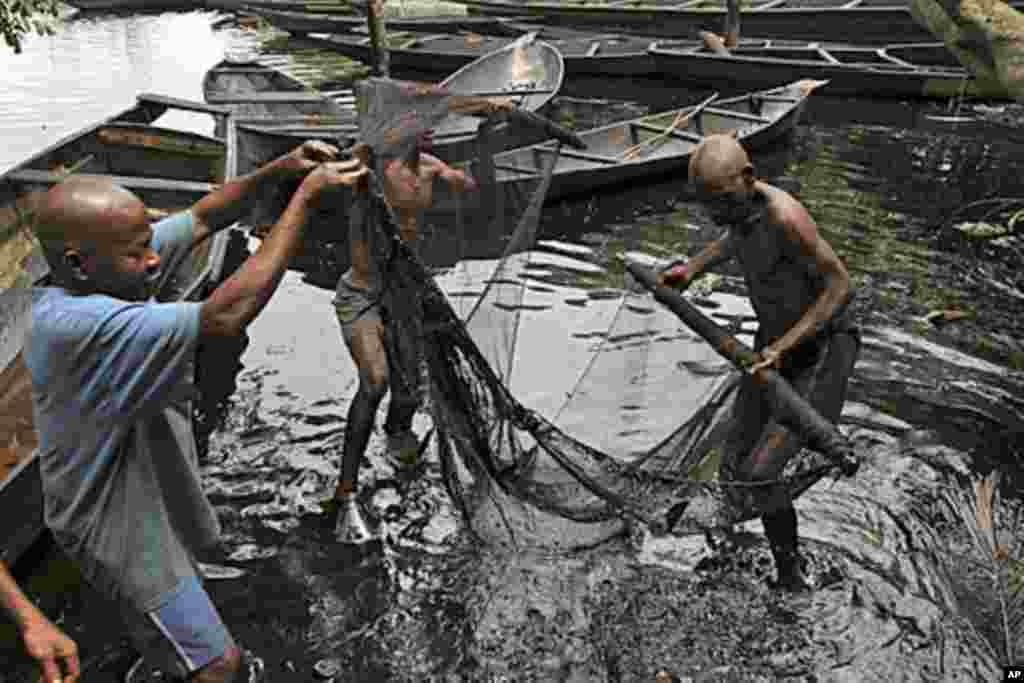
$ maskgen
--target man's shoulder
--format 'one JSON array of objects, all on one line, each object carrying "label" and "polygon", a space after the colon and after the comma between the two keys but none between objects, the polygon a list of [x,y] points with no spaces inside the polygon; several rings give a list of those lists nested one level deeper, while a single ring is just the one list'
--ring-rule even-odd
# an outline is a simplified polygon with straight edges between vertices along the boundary
[{"label": "man's shoulder", "polygon": [[798,199],[788,192],[780,188],[764,183],[764,194],[767,199],[767,212],[770,219],[777,224],[784,226],[800,226],[808,221],[810,216],[808,211]]}]

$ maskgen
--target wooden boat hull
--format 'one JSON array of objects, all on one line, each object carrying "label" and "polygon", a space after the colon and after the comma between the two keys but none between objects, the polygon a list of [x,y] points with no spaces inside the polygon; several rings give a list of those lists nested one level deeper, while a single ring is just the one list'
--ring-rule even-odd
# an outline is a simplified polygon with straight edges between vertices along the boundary
[{"label": "wooden boat hull", "polygon": [[[249,120],[250,125],[282,128],[304,122],[306,126],[323,126],[353,125],[356,119],[354,105],[344,105],[310,89],[305,84],[280,70],[255,62],[236,62],[224,60],[207,71],[202,82],[206,103],[228,107],[236,118]],[[222,122],[215,128],[215,136],[223,138],[226,133]],[[298,131],[291,137],[303,137],[303,131]]]},{"label": "wooden boat hull", "polygon": [[[670,127],[674,119],[688,108],[654,114],[581,132],[579,136],[588,144],[587,151],[578,151],[563,147],[553,173],[547,199],[553,201],[581,194],[591,194],[598,189],[676,173],[686,169],[692,151],[704,135],[734,131],[745,147],[751,150],[766,146],[789,134],[799,121],[812,87],[803,81],[778,88],[723,100],[708,108],[659,144],[647,145],[641,153],[631,156],[623,154],[639,143]],[[517,178],[535,176],[541,167],[537,163],[554,149],[552,141],[499,153],[494,158],[498,183],[504,185],[518,182]],[[454,206],[453,199],[442,189],[435,192],[435,207],[446,211],[446,205]]]},{"label": "wooden boat hull", "polygon": [[[225,105],[235,109],[234,119],[241,134],[239,152],[243,160],[243,174],[293,147],[302,139],[320,139],[344,145],[353,141],[357,133],[354,109],[343,109],[336,106],[315,113],[257,102],[257,98],[268,95],[262,88],[302,87],[298,82],[288,84],[288,77],[267,67],[252,65],[244,68],[262,69],[265,74],[257,79],[240,74],[249,80],[228,86],[224,75],[231,75],[238,67],[222,68],[222,63],[207,73],[204,89],[208,102],[225,102],[226,98],[213,96],[231,86],[238,97]],[[561,87],[564,76],[564,61],[558,51],[539,40],[516,51],[508,40],[500,48],[453,71],[441,84],[455,93],[509,92],[520,108],[534,112],[547,104]],[[480,120],[474,117],[452,115],[435,128],[433,153],[449,162],[464,159],[475,152],[473,137]],[[510,126],[504,131],[510,144],[525,134],[520,128]],[[514,91],[525,87],[542,93],[516,96]],[[253,103],[245,103],[243,91],[247,87],[252,94]],[[265,134],[262,142],[258,139],[261,131]]]},{"label": "wooden boat hull", "polygon": [[[166,213],[186,208],[223,180],[226,166],[234,163],[222,141],[204,136],[147,125],[139,121],[153,120],[168,107],[160,102],[142,102],[137,106],[75,133],[6,172],[0,185],[0,214],[5,229],[0,240],[0,446],[0,537],[5,539],[2,558],[13,565],[44,531],[41,490],[32,418],[30,381],[20,353],[29,321],[34,285],[43,284],[48,270],[39,247],[29,228],[33,203],[71,168],[76,174],[105,176],[132,190],[146,203],[154,219]],[[231,231],[222,231],[184,261],[161,298],[165,300],[196,299],[208,283],[218,280]]]},{"label": "wooden boat hull", "polygon": [[[797,77],[804,77],[830,81],[819,91],[825,95],[858,95],[915,98],[946,98],[960,95],[1005,98],[1009,95],[1000,84],[972,78],[964,69],[935,63],[935,54],[947,51],[942,43],[889,46],[876,48],[823,46],[825,52],[836,61],[828,61],[818,49],[770,41],[756,45],[751,41],[733,49],[731,55],[718,55],[696,45],[681,47],[657,43],[650,50],[661,72],[687,81],[704,83],[718,87],[732,86],[753,87]],[[920,59],[926,63],[917,66]]]},{"label": "wooden boat hull", "polygon": [[[786,7],[784,1],[764,2],[742,9],[741,28],[743,36],[767,38],[782,36],[797,40],[844,42],[854,36],[859,44],[884,44],[900,42],[925,42],[934,40],[934,36],[914,21],[908,6],[871,6],[862,1],[859,6],[825,7]],[[495,16],[529,16],[531,21],[576,28],[611,27],[616,31],[676,39],[695,37],[703,30],[724,33],[725,10],[721,7],[696,8],[696,2],[686,3],[690,8],[679,8],[683,3],[677,0],[659,3],[654,0],[638,5],[609,7],[591,4],[582,5],[554,2],[513,2],[509,0],[455,0],[474,13]]]},{"label": "wooden boat hull", "polygon": [[[544,40],[562,54],[566,76],[651,76],[658,73],[654,60],[648,51],[654,39],[636,37],[591,35],[581,33],[570,38]],[[393,71],[424,73],[450,72],[467,64],[483,55],[510,44],[515,38],[506,36],[445,35],[420,35],[412,39],[405,45],[389,49],[389,63]],[[369,38],[352,35],[314,36],[318,44],[368,64],[372,56]]]},{"label": "wooden boat hull", "polygon": [[[331,34],[346,33],[365,29],[367,22],[364,16],[357,15],[345,16],[278,10],[262,7],[252,7],[251,13],[263,18],[279,29],[296,36],[302,36],[314,33]],[[446,16],[386,16],[386,25],[388,30],[445,32],[474,31],[487,33],[493,31],[500,30],[503,19],[499,17],[458,15]]]},{"label": "wooden boat hull", "polygon": [[117,11],[183,11],[200,10],[205,8],[205,3],[201,0],[160,0],[156,1],[148,0],[67,0],[67,4],[82,12]]}]

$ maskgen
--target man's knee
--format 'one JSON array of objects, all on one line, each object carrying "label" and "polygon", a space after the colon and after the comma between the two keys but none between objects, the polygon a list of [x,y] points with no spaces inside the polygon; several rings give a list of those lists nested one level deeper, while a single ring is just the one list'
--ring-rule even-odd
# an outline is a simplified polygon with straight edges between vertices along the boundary
[{"label": "man's knee", "polygon": [[241,669],[242,661],[242,655],[239,648],[232,646],[227,649],[223,655],[212,660],[193,675],[189,680],[195,683],[234,683],[237,672]]},{"label": "man's knee", "polygon": [[379,402],[387,392],[389,387],[389,378],[386,364],[382,365],[373,364],[369,367],[363,369],[360,373],[360,382],[358,391],[368,399]]}]

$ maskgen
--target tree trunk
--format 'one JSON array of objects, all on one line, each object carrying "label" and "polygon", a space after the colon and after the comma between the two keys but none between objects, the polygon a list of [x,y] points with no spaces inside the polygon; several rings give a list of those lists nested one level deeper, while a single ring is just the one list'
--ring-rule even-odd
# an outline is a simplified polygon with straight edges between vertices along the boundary
[{"label": "tree trunk", "polygon": [[981,81],[1000,85],[1008,96],[1018,100],[1024,100],[1024,15],[999,0],[911,0],[911,11],[916,21],[945,43],[958,60]]}]

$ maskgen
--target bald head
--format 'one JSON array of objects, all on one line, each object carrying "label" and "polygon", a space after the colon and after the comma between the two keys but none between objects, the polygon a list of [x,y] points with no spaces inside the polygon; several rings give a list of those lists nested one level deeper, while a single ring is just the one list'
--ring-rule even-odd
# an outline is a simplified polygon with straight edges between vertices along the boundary
[{"label": "bald head", "polygon": [[147,280],[159,266],[159,259],[149,246],[153,232],[148,223],[145,204],[133,193],[102,178],[74,176],[50,189],[37,203],[34,229],[41,243],[53,277],[58,284],[78,291],[103,293],[129,300],[147,299],[149,284]]},{"label": "bald head", "polygon": [[712,191],[729,189],[735,180],[749,174],[752,178],[753,168],[747,153],[732,135],[717,134],[706,137],[691,155],[689,166],[689,177],[698,187]]},{"label": "bald head", "polygon": [[74,176],[52,187],[37,205],[35,228],[37,235],[41,241],[80,245],[84,243],[100,244],[131,239],[132,234],[141,226],[145,225],[145,205],[135,194],[103,178],[78,177]]}]

